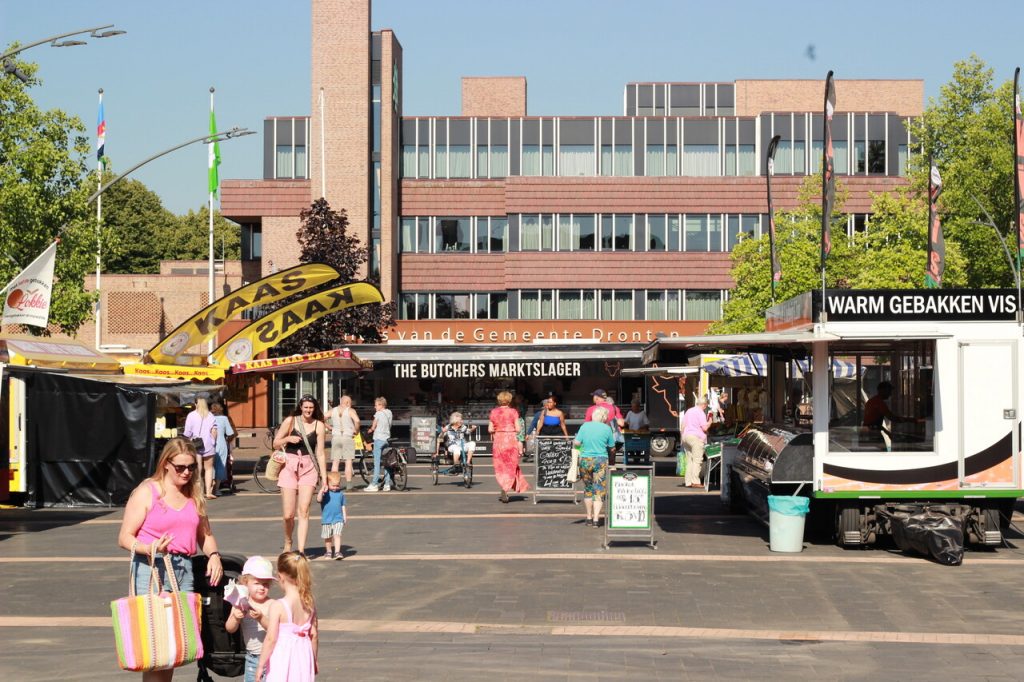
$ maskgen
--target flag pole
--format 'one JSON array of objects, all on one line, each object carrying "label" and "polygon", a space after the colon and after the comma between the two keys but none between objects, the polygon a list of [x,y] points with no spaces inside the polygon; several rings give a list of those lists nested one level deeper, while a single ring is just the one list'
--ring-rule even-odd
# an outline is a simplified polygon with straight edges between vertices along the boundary
[{"label": "flag pole", "polygon": [[[208,195],[208,209],[209,219],[208,242],[208,304],[212,304],[216,300],[214,291],[215,287],[214,268],[214,234],[213,205],[215,189],[210,183]],[[214,96],[215,88],[210,86],[210,106],[211,118],[214,114]],[[216,163],[212,155],[215,154],[211,145],[209,155],[212,173],[217,170],[214,164]],[[208,343],[208,352],[212,353],[214,349],[214,339],[210,339]]]},{"label": "flag pole", "polygon": [[1014,143],[1014,191],[1015,209],[1014,213],[1016,225],[1018,247],[1016,268],[1014,273],[1017,287],[1017,310],[1018,320],[1024,322],[1024,311],[1022,311],[1022,267],[1024,267],[1024,196],[1022,196],[1024,181],[1024,115],[1019,88],[1020,67],[1016,67],[1014,73],[1013,89]]},{"label": "flag pole", "polygon": [[[101,314],[102,310],[101,301],[102,297],[101,288],[102,208],[101,196],[97,196],[96,231],[96,257],[95,290],[97,297],[94,307],[95,341],[95,346],[98,351],[101,345]],[[105,117],[103,109],[103,88],[98,88],[99,112],[97,128],[97,188],[102,187],[103,181],[105,133]]]}]

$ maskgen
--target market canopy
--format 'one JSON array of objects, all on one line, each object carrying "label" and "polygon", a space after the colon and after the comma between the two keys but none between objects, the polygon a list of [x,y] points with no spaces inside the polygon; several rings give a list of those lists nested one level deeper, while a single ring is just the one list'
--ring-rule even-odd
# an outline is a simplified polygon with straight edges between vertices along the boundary
[{"label": "market canopy", "polygon": [[344,348],[289,356],[285,357],[255,360],[232,364],[231,369],[231,374],[313,371],[350,371],[355,372],[372,370],[372,362],[360,359],[348,349]]},{"label": "market canopy", "polygon": [[[730,356],[706,364],[704,368],[708,373],[726,377],[755,376],[763,377],[767,375],[767,355],[756,353],[747,354]],[[856,377],[856,364],[833,358],[832,363],[833,378],[846,379]],[[802,374],[808,371],[809,359],[799,359],[795,361],[798,372]]]},{"label": "market canopy", "polygon": [[12,365],[42,367],[40,368],[117,372],[121,371],[121,364],[116,359],[76,341],[66,340],[56,340],[24,336],[2,335],[0,339],[0,362],[6,362]]}]

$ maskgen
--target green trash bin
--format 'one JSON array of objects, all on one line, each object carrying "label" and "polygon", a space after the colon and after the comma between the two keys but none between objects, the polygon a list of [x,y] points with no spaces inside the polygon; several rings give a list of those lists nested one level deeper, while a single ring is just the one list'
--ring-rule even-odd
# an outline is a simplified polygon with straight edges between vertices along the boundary
[{"label": "green trash bin", "polygon": [[810,499],[806,497],[796,496],[770,496],[768,498],[770,541],[770,550],[776,552],[787,552],[798,553],[802,551],[806,515],[809,511]]}]

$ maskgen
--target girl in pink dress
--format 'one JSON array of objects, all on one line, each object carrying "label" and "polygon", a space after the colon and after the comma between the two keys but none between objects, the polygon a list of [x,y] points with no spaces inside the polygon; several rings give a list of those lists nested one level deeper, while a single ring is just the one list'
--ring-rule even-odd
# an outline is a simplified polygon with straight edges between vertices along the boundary
[{"label": "girl in pink dress", "polygon": [[314,680],[317,668],[318,633],[316,612],[312,589],[312,582],[308,558],[297,552],[287,552],[280,555],[277,562],[278,580],[285,593],[284,598],[276,600],[270,610],[268,626],[257,670],[257,679],[267,682],[304,682]]},{"label": "girl in pink dress", "polygon": [[510,406],[512,394],[507,391],[501,391],[497,397],[498,407],[494,408],[489,415],[489,431],[493,437],[493,464],[497,481],[502,490],[500,500],[504,503],[508,503],[508,491],[525,492],[529,487],[519,465],[522,452],[522,444],[517,438],[519,413]]}]

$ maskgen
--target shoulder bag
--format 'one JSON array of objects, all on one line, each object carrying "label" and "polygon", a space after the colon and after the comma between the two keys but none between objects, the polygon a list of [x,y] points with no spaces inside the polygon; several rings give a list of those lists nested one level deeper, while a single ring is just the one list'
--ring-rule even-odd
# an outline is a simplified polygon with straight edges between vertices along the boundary
[{"label": "shoulder bag", "polygon": [[150,556],[151,575],[148,595],[135,595],[135,554],[134,547],[131,553],[129,596],[110,602],[119,665],[123,670],[138,671],[167,670],[194,662],[203,657],[203,647],[200,635],[201,623],[201,609],[200,594],[191,592],[180,592],[169,556],[165,554],[163,560],[172,592],[159,594],[159,577],[154,557]]},{"label": "shoulder bag", "polygon": [[574,442],[572,449],[572,454],[570,466],[566,478],[567,481],[574,484],[579,478],[578,468],[581,446],[577,447]]},{"label": "shoulder bag", "polygon": [[277,450],[272,453],[267,464],[265,477],[271,481],[277,481],[282,470],[287,460],[284,448]]}]

